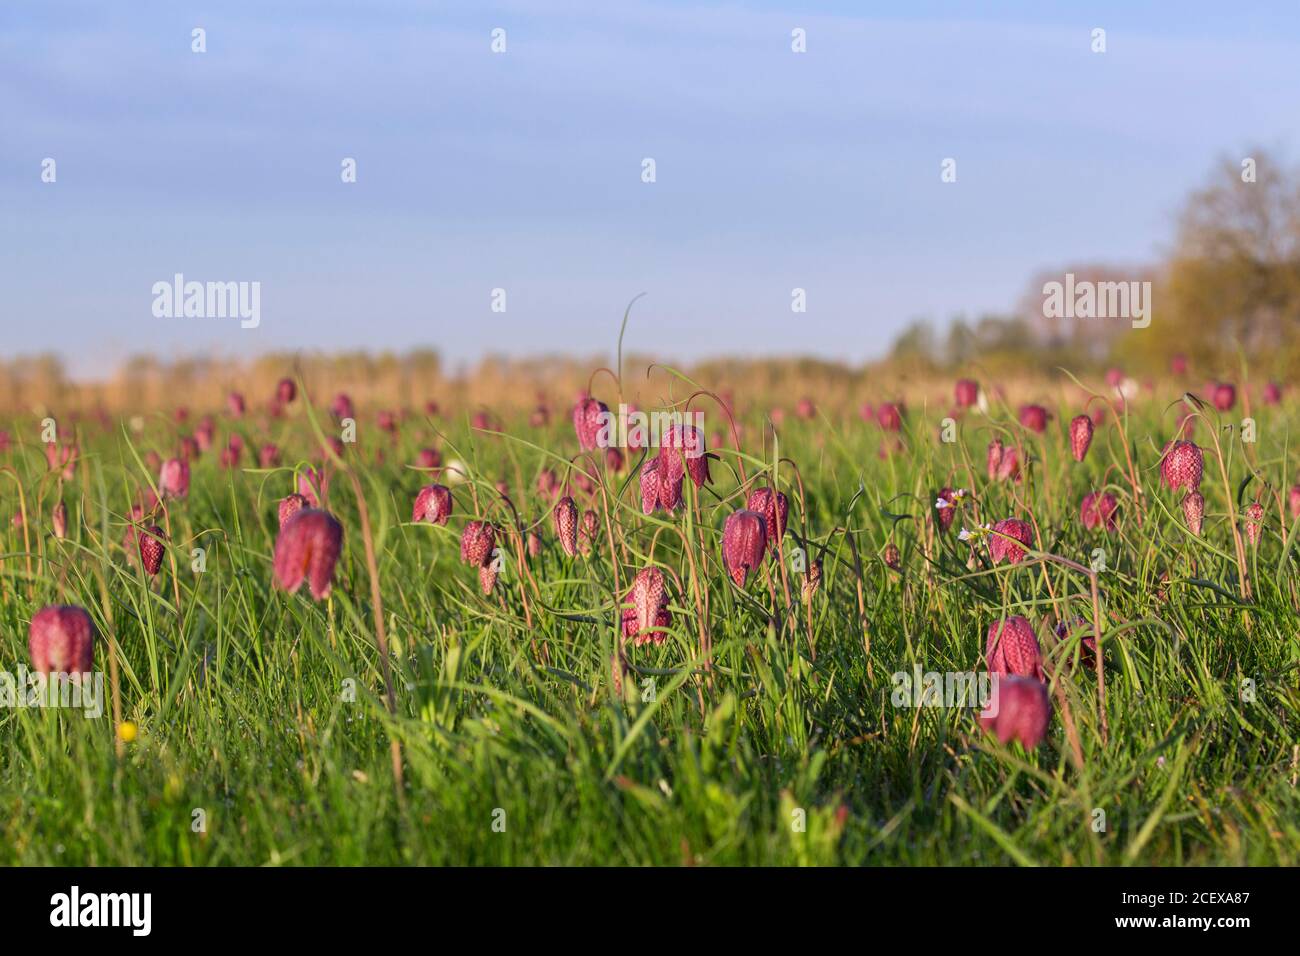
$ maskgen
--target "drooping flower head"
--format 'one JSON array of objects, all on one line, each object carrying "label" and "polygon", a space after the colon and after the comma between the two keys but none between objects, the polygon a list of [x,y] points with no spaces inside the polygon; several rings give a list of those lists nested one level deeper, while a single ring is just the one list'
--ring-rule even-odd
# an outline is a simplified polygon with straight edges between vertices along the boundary
[{"label": "drooping flower head", "polygon": [[462,533],[460,551],[462,561],[471,565],[482,566],[489,563],[496,546],[496,530],[494,525],[486,521],[474,520],[467,523]]},{"label": "drooping flower head", "polygon": [[89,614],[82,607],[52,605],[45,607],[32,618],[29,630],[29,650],[34,671],[46,674],[61,674],[78,675],[93,671],[93,647],[97,631]]},{"label": "drooping flower head", "polygon": [[323,510],[309,508],[296,511],[280,529],[275,548],[273,561],[275,586],[294,594],[305,580],[314,599],[323,601],[331,591],[335,567],[341,553],[343,527],[333,515]]},{"label": "drooping flower head", "polygon": [[785,536],[789,507],[788,497],[782,492],[773,492],[771,488],[764,486],[754,489],[747,498],[746,508],[762,515],[765,522],[768,546],[775,549],[779,540]]},{"label": "drooping flower head", "polygon": [[1189,529],[1193,535],[1199,536],[1202,528],[1205,505],[1204,497],[1197,491],[1193,490],[1187,493],[1184,497],[1181,504],[1185,519]]},{"label": "drooping flower head", "polygon": [[453,499],[450,491],[446,486],[439,484],[431,484],[420,489],[417,495],[413,508],[412,520],[416,522],[426,522],[436,525],[445,525],[452,512]]},{"label": "drooping flower head", "polygon": [[557,538],[565,554],[572,559],[577,552],[578,512],[576,503],[572,497],[566,495],[558,501],[553,511],[553,523]]},{"label": "drooping flower head", "polygon": [[1032,624],[1024,616],[1015,615],[991,624],[987,633],[986,650],[987,666],[991,674],[1043,678],[1042,651]]},{"label": "drooping flower head", "polygon": [[1213,403],[1220,412],[1230,411],[1236,403],[1236,389],[1234,384],[1220,382],[1214,388],[1212,396]]},{"label": "drooping flower head", "polygon": [[878,425],[885,431],[899,431],[902,426],[901,406],[897,403],[891,402],[884,402],[876,409],[876,417]]},{"label": "drooping flower head", "polygon": [[280,380],[277,386],[276,399],[281,405],[287,405],[292,403],[296,398],[296,383],[291,379],[286,377]]},{"label": "drooping flower head", "polygon": [[1161,463],[1161,474],[1163,482],[1172,490],[1183,488],[1193,491],[1198,490],[1202,479],[1204,463],[1203,451],[1192,441],[1179,440],[1173,442],[1168,446]]},{"label": "drooping flower head", "polygon": [[159,475],[159,489],[164,497],[169,498],[183,499],[187,496],[190,484],[190,467],[188,461],[183,458],[172,458],[163,462]]},{"label": "drooping flower head", "polygon": [[328,491],[329,483],[329,474],[327,470],[308,467],[298,477],[298,494],[305,498],[311,508],[319,509]]},{"label": "drooping flower head", "polygon": [[704,434],[700,429],[690,425],[674,424],[661,436],[658,460],[658,473],[661,481],[669,484],[680,483],[684,471],[698,488],[710,481]]},{"label": "drooping flower head", "polygon": [[1070,638],[1071,634],[1085,629],[1090,631],[1081,637],[1079,642],[1081,649],[1080,659],[1082,663],[1086,664],[1093,660],[1096,653],[1096,643],[1095,634],[1091,632],[1092,626],[1088,621],[1081,617],[1076,616],[1070,621],[1062,620],[1057,623],[1054,629],[1055,636],[1059,641],[1063,642]]},{"label": "drooping flower head", "polygon": [[609,411],[608,406],[588,395],[580,399],[574,407],[572,419],[581,450],[586,451],[597,448],[602,427],[608,420]]},{"label": "drooping flower head", "polygon": [[998,476],[1000,467],[1005,453],[1004,446],[1000,439],[994,438],[989,443],[986,454],[987,474],[989,480],[996,480]]},{"label": "drooping flower head", "polygon": [[1070,423],[1069,432],[1071,451],[1075,460],[1080,462],[1084,460],[1093,438],[1094,430],[1094,424],[1090,416],[1081,414],[1072,419]]},{"label": "drooping flower head", "polygon": [[1244,522],[1246,534],[1251,546],[1257,546],[1262,532],[1265,515],[1264,509],[1260,502],[1256,501],[1248,505],[1244,510]]},{"label": "drooping flower head", "polygon": [[1021,519],[1009,518],[998,521],[992,527],[992,533],[989,537],[989,547],[990,557],[995,565],[1005,560],[1013,564],[1019,563],[1024,557],[1027,549],[1032,548],[1034,542],[1033,527]]},{"label": "drooping flower head", "polygon": [[1114,494],[1107,492],[1091,492],[1082,499],[1080,511],[1081,520],[1087,530],[1092,530],[1100,526],[1107,532],[1113,531],[1115,527],[1115,516],[1118,506],[1118,502]]},{"label": "drooping flower head", "polygon": [[662,571],[652,566],[641,569],[635,577],[631,588],[623,599],[621,613],[621,624],[624,636],[634,638],[634,644],[638,646],[647,642],[662,644],[667,636],[663,630],[650,630],[671,627],[672,616],[667,607],[667,595]]},{"label": "drooping flower head", "polygon": [[766,549],[767,536],[766,521],[760,513],[745,508],[732,513],[725,521],[722,539],[722,549],[724,564],[735,583],[743,588],[750,573],[757,570],[761,565]]},{"label": "drooping flower head", "polygon": [[1051,714],[1051,707],[1046,686],[1041,680],[1024,677],[1003,677],[997,679],[997,713],[993,715],[980,717],[980,723],[985,731],[994,735],[1004,745],[1016,740],[1028,751],[1040,746],[1046,735]]},{"label": "drooping flower head", "polygon": [[1021,407],[1019,411],[1019,422],[1025,427],[1037,433],[1043,433],[1046,429],[1050,414],[1042,405],[1028,404]]},{"label": "drooping flower head", "polygon": [[151,576],[156,576],[160,570],[165,551],[164,542],[166,538],[164,530],[155,524],[138,532],[138,544],[141,566]]},{"label": "drooping flower head", "polygon": [[579,526],[578,543],[579,551],[585,556],[589,556],[593,551],[597,543],[599,527],[599,518],[595,510],[587,509],[583,513]]},{"label": "drooping flower head", "polygon": [[658,507],[670,512],[680,506],[682,499],[682,488],[684,477],[684,471],[674,480],[662,480],[659,457],[647,461],[642,467],[639,478],[643,513],[652,514]]},{"label": "drooping flower head", "polygon": [[305,508],[309,508],[310,504],[304,496],[295,493],[291,493],[281,500],[278,505],[278,519],[279,527],[283,528],[286,522],[297,513]]},{"label": "drooping flower head", "polygon": [[960,495],[951,488],[946,486],[937,493],[935,505],[936,519],[941,532],[948,532],[956,516],[957,505],[964,494]]},{"label": "drooping flower head", "polygon": [[968,408],[977,404],[979,388],[978,383],[970,379],[958,379],[955,384],[954,391],[955,401],[960,408]]},{"label": "drooping flower head", "polygon": [[350,418],[355,420],[356,416],[354,403],[348,394],[340,392],[334,398],[331,404],[331,413],[336,419],[341,420]]}]

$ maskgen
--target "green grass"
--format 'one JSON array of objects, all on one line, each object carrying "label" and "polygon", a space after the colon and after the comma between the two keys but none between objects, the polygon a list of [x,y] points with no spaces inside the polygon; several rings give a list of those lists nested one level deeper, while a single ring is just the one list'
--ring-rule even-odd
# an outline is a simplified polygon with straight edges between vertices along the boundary
[{"label": "green grass", "polygon": [[[108,633],[120,643],[120,707],[140,735],[116,756],[114,722],[59,710],[0,709],[0,861],[11,864],[173,865],[272,864],[1295,864],[1300,861],[1300,669],[1294,536],[1271,496],[1259,548],[1245,547],[1252,600],[1242,600],[1225,490],[1213,459],[1212,411],[1194,437],[1207,448],[1204,538],[1187,535],[1175,496],[1158,485],[1157,458],[1176,416],[1154,401],[1137,405],[1127,426],[1146,513],[1139,527],[1117,426],[1101,426],[1085,463],[1073,463],[1063,429],[1077,409],[1061,406],[1044,437],[1023,434],[1006,408],[962,421],[958,445],[935,440],[940,416],[912,412],[905,424],[906,453],[879,458],[880,430],[857,420],[788,421],[781,429],[782,464],[776,479],[792,499],[787,552],[803,538],[825,553],[825,581],[810,603],[814,661],[798,575],[762,574],[740,593],[720,568],[718,541],[724,517],[743,503],[735,452],[716,448],[712,483],[673,518],[641,516],[636,477],[608,475],[619,590],[652,558],[669,571],[673,626],[664,645],[634,648],[623,696],[611,689],[616,570],[604,531],[592,558],[567,559],[556,544],[535,477],[577,452],[565,409],[549,429],[507,420],[511,439],[472,431],[465,421],[410,419],[392,444],[364,410],[358,445],[348,450],[370,511],[397,704],[387,713],[357,500],[346,476],[334,474],[327,504],[347,529],[331,602],[271,589],[277,500],[293,488],[293,471],[221,470],[214,449],[196,463],[189,499],[170,505],[174,565],[150,582],[121,550],[129,501],[150,480],[139,461],[149,449],[173,454],[177,428],[165,417],[148,418],[143,434],[81,422],[79,470],[60,490],[72,516],[67,540],[53,539],[47,519],[60,482],[47,473],[35,419],[11,423],[18,440],[0,477],[0,670],[25,663],[28,621],[46,603],[82,604],[97,621],[96,669],[108,671]],[[987,625],[1010,612],[1028,615],[1047,644],[1055,617],[1092,614],[1087,576],[1053,561],[988,568],[985,547],[956,541],[960,526],[1033,513],[1041,549],[1087,565],[1101,546],[1108,743],[1102,744],[1095,673],[1063,664],[1071,646],[1050,652],[1077,730],[1084,767],[1075,768],[1058,706],[1045,743],[1032,754],[982,735],[970,710],[893,706],[894,672],[981,670]],[[456,487],[456,512],[447,528],[410,524],[411,500],[428,477],[406,466],[424,445],[470,462],[484,506],[504,477],[524,523],[538,523],[548,546],[522,584],[512,556],[490,599],[458,556],[458,535],[474,506],[467,484]],[[1292,408],[1256,409],[1260,441],[1249,447],[1222,430],[1234,510],[1267,487],[1285,496],[1296,468],[1287,451]],[[236,429],[254,450],[269,436],[301,461],[318,458],[311,424],[299,407],[286,420],[219,421],[218,443]],[[984,479],[983,448],[994,431],[1025,442],[1033,463],[1016,487]],[[1105,484],[1122,499],[1117,532],[1085,532],[1077,514],[1082,494]],[[946,484],[974,490],[976,504],[943,536],[929,522],[936,490]],[[745,418],[745,470],[750,480],[777,458],[754,413]],[[697,586],[706,592],[714,669],[701,679]],[[31,542],[7,522],[25,492]],[[901,550],[902,574],[887,569],[879,555],[891,538]],[[404,782],[399,800],[389,753],[400,744]],[[206,572],[191,572],[191,548],[206,548]],[[705,403],[710,435],[726,421]],[[1254,701],[1242,699],[1242,680],[1254,680]]]}]

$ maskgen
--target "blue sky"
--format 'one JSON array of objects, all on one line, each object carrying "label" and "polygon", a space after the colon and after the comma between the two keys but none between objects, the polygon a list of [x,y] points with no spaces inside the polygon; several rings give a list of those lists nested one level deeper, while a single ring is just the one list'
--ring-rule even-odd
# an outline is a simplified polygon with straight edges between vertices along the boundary
[{"label": "blue sky", "polygon": [[[908,319],[1010,309],[1036,270],[1075,262],[1149,262],[1169,244],[1178,205],[1221,155],[1240,156],[1257,144],[1295,158],[1300,78],[1300,5],[1276,3],[1243,13],[1221,3],[661,3],[584,0],[449,4],[407,0],[242,2],[5,0],[0,6],[0,253],[5,288],[0,352],[59,351],[79,376],[101,376],[131,353],[253,355],[266,350],[435,347],[454,363],[485,353],[610,352],[625,302],[641,291],[627,346],[685,360],[713,354],[812,354],[860,360],[879,354]],[[151,286],[179,271],[189,279],[261,281],[262,321],[256,330],[225,319],[154,319]],[[808,313],[790,313],[791,288],[807,289]],[[358,160],[358,183],[340,183],[342,158]],[[193,27],[207,30],[207,53],[189,52]],[[1089,51],[1092,28],[1107,30],[1107,53]],[[939,181],[943,158],[957,159],[957,183]],[[507,313],[489,311],[494,287],[507,289]],[[807,54],[790,52],[793,28],[807,30]],[[43,158],[57,160],[57,184],[40,182]],[[494,27],[506,29],[508,53],[490,52]],[[642,158],[656,159],[657,183],[641,183]]]}]

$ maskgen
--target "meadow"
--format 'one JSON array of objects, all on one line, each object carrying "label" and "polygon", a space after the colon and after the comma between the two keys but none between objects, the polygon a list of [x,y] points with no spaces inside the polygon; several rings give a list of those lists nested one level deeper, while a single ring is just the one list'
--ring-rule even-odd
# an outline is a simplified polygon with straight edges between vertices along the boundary
[{"label": "meadow", "polygon": [[[624,865],[1294,865],[1300,861],[1300,649],[1295,544],[1300,514],[1295,397],[1238,376],[1233,400],[1185,370],[1150,383],[1059,375],[1002,386],[969,370],[962,382],[825,403],[818,394],[758,393],[675,374],[653,408],[702,413],[708,458],[689,457],[685,447],[592,449],[586,395],[548,394],[530,411],[500,411],[421,395],[406,407],[355,404],[285,368],[283,390],[211,407],[8,420],[0,445],[0,670],[31,666],[31,621],[48,604],[84,607],[94,624],[94,672],[106,674],[103,717],[64,708],[0,707],[0,863],[96,865],[517,864]],[[896,675],[986,673],[994,656],[1050,704],[1003,733],[987,733],[971,706],[917,706]],[[990,627],[1020,617],[1030,676],[988,641]],[[630,383],[601,372],[583,390],[615,411]],[[325,518],[280,546],[301,515],[325,511],[343,532],[335,565]],[[281,500],[301,491],[308,501],[280,528]],[[446,500],[417,495],[430,484],[447,488]],[[1078,461],[1083,414],[1092,438]]]}]

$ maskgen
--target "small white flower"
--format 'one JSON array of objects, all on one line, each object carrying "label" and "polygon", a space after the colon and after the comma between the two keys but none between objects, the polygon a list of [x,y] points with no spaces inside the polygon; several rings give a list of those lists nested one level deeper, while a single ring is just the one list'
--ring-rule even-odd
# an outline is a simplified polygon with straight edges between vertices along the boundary
[{"label": "small white flower", "polygon": [[942,497],[938,497],[935,503],[935,508],[941,510],[947,508],[952,507],[952,503]]},{"label": "small white flower", "polygon": [[965,541],[969,540],[974,536],[972,532],[963,527],[958,536],[959,541]]}]

